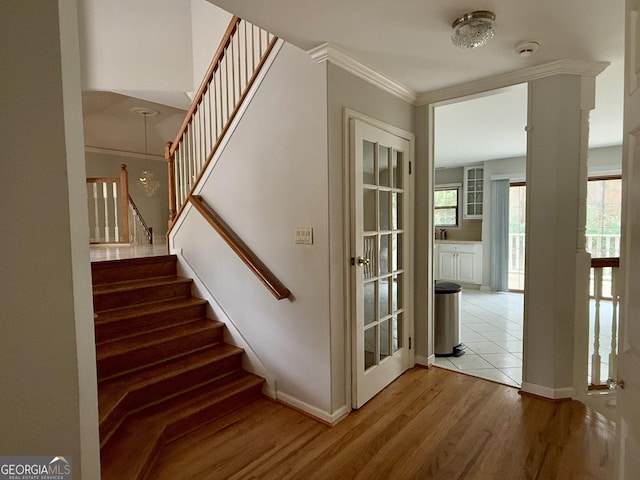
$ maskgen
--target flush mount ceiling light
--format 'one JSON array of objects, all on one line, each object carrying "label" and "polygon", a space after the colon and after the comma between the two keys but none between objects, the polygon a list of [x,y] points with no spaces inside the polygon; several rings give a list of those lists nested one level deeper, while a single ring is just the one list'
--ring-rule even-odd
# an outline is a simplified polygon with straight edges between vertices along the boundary
[{"label": "flush mount ceiling light", "polygon": [[495,13],[488,11],[475,11],[463,15],[455,20],[452,25],[453,31],[451,37],[453,44],[461,48],[467,48],[471,49],[479,47],[483,45],[495,35]]}]

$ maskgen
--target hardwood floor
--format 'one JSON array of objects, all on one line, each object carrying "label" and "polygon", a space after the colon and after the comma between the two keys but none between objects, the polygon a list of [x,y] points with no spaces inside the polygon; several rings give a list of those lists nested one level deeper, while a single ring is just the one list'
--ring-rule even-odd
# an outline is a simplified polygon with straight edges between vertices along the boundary
[{"label": "hardwood floor", "polygon": [[612,479],[615,424],[598,413],[575,401],[552,402],[519,394],[514,388],[434,367],[429,369],[414,368],[393,383],[360,410],[353,412],[335,427],[330,428],[298,412],[270,400],[262,399],[168,444],[160,451],[146,478],[155,480],[282,479],[480,479],[484,480],[549,479]]}]

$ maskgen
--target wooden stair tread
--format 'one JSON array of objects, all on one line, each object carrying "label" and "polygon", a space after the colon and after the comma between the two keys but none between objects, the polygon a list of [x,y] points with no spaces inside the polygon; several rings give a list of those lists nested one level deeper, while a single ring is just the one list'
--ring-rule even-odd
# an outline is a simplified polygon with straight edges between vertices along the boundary
[{"label": "wooden stair tread", "polygon": [[181,337],[185,337],[189,335],[222,329],[224,325],[220,322],[208,319],[202,319],[175,326],[140,334],[135,336],[102,343],[96,346],[96,355],[98,362],[114,356],[128,353],[144,347],[149,347],[166,343],[172,343],[178,341]]},{"label": "wooden stair tread", "polygon": [[191,279],[186,278],[173,275],[168,276],[163,276],[117,282],[93,285],[93,295],[107,294],[153,287],[175,283],[192,283]]},{"label": "wooden stair tread", "polygon": [[106,418],[116,405],[126,396],[131,393],[142,390],[146,387],[179,376],[181,373],[214,363],[225,357],[242,354],[243,350],[237,347],[224,343],[220,343],[183,357],[134,372],[122,377],[101,383],[99,391],[99,413],[101,422]]},{"label": "wooden stair tread", "polygon": [[91,263],[93,285],[98,285],[111,283],[119,281],[170,275],[175,275],[177,270],[177,257],[174,255],[163,255],[149,257],[112,260]]},{"label": "wooden stair tread", "polygon": [[245,396],[262,385],[263,379],[247,372],[240,371],[232,375],[197,388],[143,411],[132,415],[118,430],[101,450],[103,478],[123,480],[139,478],[163,444],[189,431],[198,426],[211,421],[249,402],[257,397],[246,396],[242,401],[234,402],[235,398]]},{"label": "wooden stair tread", "polygon": [[208,305],[207,301],[199,298],[191,297],[176,299],[164,300],[152,303],[118,308],[99,312],[95,320],[96,326],[106,324],[113,322],[117,322],[143,315],[159,314],[167,311],[178,310],[187,306],[198,305]]}]

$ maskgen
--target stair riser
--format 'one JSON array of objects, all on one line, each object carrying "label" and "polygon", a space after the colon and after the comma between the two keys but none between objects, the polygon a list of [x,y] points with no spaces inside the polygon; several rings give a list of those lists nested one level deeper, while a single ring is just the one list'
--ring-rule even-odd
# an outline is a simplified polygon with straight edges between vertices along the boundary
[{"label": "stair riser", "polygon": [[125,417],[131,412],[143,409],[150,405],[206,382],[224,376],[241,369],[242,353],[238,353],[225,357],[216,360],[188,371],[179,373],[174,376],[137,390],[129,392],[122,400],[100,423],[100,432],[101,444],[105,444]]},{"label": "stair riser", "polygon": [[198,412],[171,424],[167,425],[160,438],[156,444],[152,454],[148,456],[147,460],[142,466],[138,478],[144,478],[149,473],[154,462],[163,445],[184,435],[196,428],[220,418],[232,411],[247,405],[261,396],[262,385],[260,384],[238,392],[222,400],[206,406]]},{"label": "stair riser", "polygon": [[133,288],[129,290],[109,292],[94,293],[94,311],[98,312],[106,310],[149,303],[157,301],[163,301],[178,298],[187,298],[191,296],[191,283],[180,281],[161,285],[156,285],[138,288]]},{"label": "stair riser", "polygon": [[176,339],[172,338],[165,342],[148,346],[142,346],[136,350],[104,358],[99,358],[97,363],[98,377],[99,381],[169,359],[180,355],[184,355],[190,352],[218,342],[221,336],[221,329],[212,327],[211,328],[190,334]]},{"label": "stair riser", "polygon": [[203,408],[196,413],[188,416],[166,426],[163,437],[164,442],[173,440],[206,423],[210,422],[234,410],[247,404],[261,396],[262,384],[258,384],[249,388],[238,391],[232,395],[209,405],[203,405]]},{"label": "stair riser", "polygon": [[187,322],[206,318],[206,305],[204,304],[186,306],[178,309],[173,309],[157,313],[153,313],[126,318],[121,319],[116,322],[112,322],[103,324],[96,324],[96,343],[100,344],[104,342],[139,334],[165,327],[182,324]]},{"label": "stair riser", "polygon": [[92,263],[92,277],[93,285],[97,285],[132,280],[137,280],[155,277],[168,276],[176,275],[176,257],[172,256],[160,256],[142,259],[100,262]]}]

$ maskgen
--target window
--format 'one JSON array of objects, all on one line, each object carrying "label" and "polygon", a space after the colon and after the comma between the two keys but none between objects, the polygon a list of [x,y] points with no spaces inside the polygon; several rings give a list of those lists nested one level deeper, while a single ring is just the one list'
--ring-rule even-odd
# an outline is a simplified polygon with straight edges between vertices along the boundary
[{"label": "window", "polygon": [[588,184],[586,214],[586,248],[593,258],[604,257],[620,257],[621,207],[622,186],[620,176],[590,178]]},{"label": "window", "polygon": [[459,186],[450,186],[448,187],[437,188],[434,192],[434,222],[436,227],[459,227]]}]

